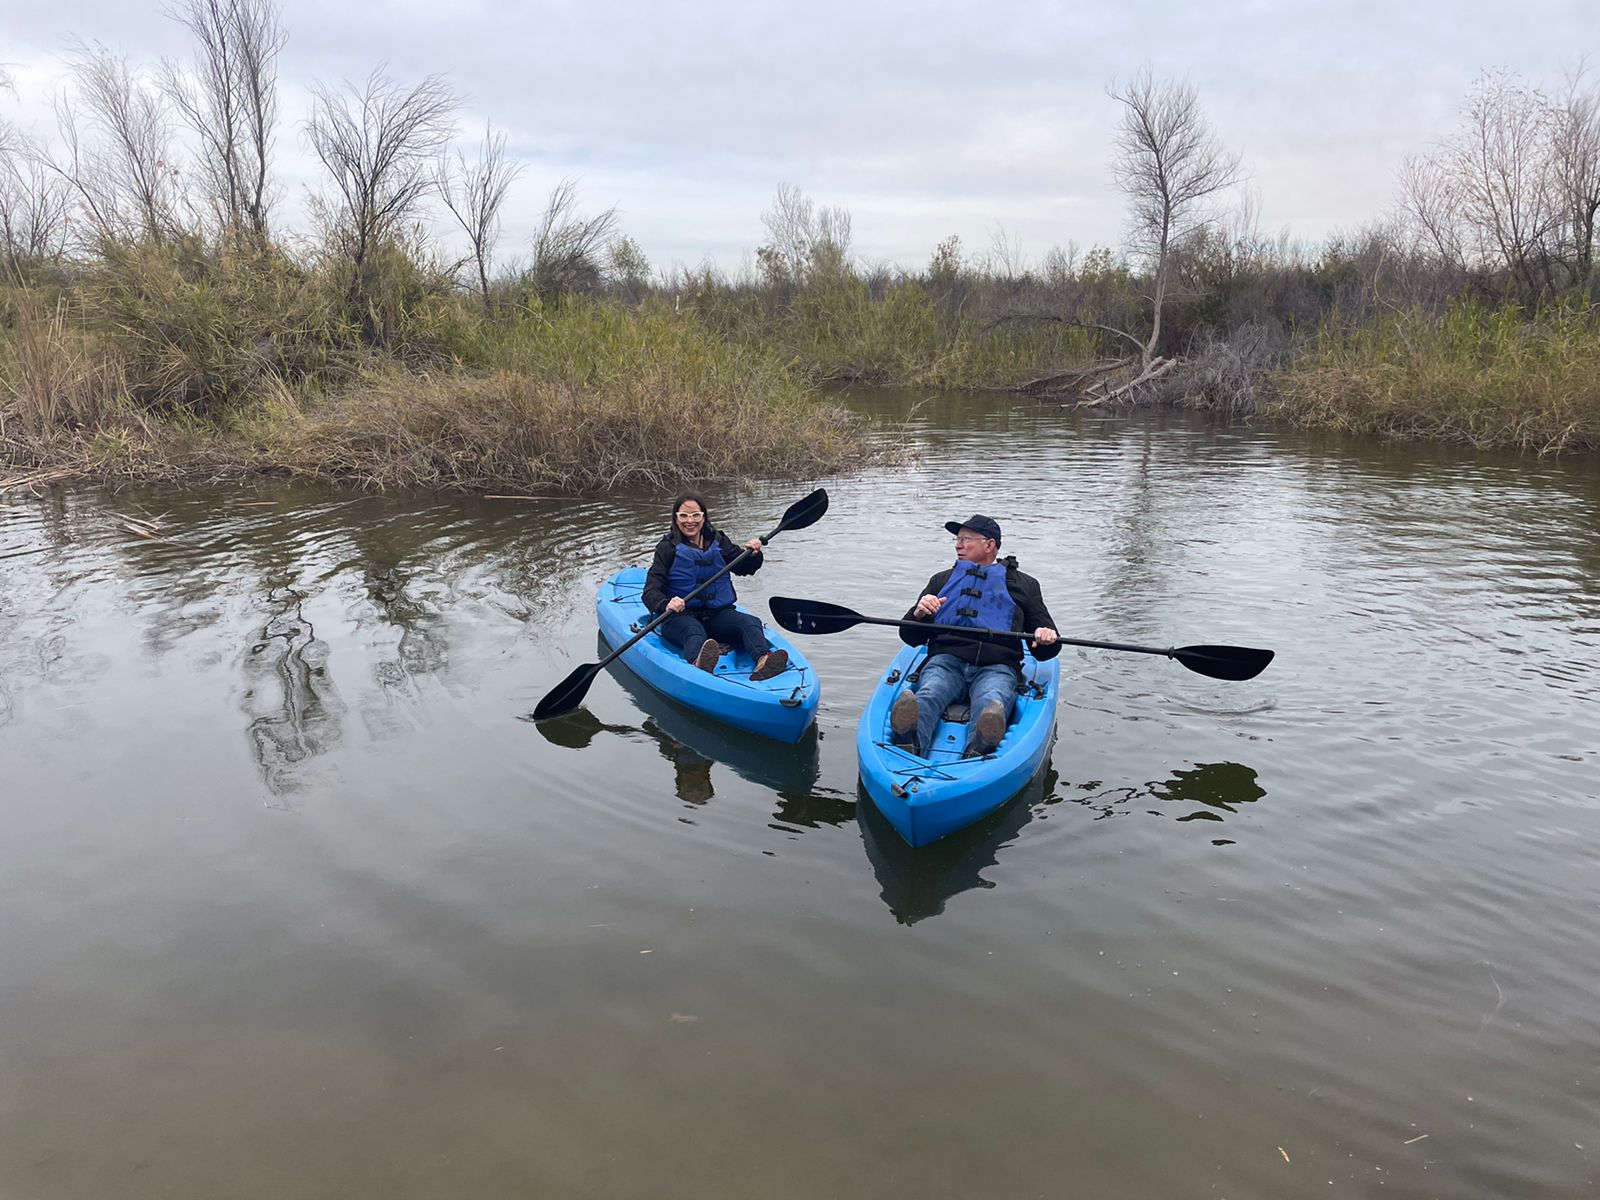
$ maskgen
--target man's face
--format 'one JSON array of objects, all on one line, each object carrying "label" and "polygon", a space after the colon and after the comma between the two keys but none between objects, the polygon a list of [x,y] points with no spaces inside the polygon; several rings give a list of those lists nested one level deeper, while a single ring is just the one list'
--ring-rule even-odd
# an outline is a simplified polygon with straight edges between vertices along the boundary
[{"label": "man's face", "polygon": [[963,526],[955,537],[957,560],[983,565],[994,561],[997,550],[997,542]]}]

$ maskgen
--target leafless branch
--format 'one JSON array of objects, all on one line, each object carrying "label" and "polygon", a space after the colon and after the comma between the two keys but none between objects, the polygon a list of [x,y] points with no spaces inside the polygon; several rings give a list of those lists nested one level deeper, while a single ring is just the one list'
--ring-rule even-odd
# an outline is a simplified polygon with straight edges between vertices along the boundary
[{"label": "leafless branch", "polygon": [[1469,103],[1465,131],[1445,148],[1459,191],[1462,215],[1479,240],[1481,253],[1502,263],[1517,278],[1531,299],[1549,288],[1550,240],[1558,221],[1551,150],[1552,114],[1543,96],[1502,71],[1481,75]]},{"label": "leafless branch", "polygon": [[20,279],[23,263],[58,261],[65,249],[70,196],[66,182],[48,166],[30,142],[19,134],[0,129],[0,239],[12,278]]},{"label": "leafless branch", "polygon": [[1460,191],[1453,173],[1433,156],[1412,156],[1402,162],[1399,180],[1401,208],[1415,230],[1445,263],[1453,265],[1465,264]]},{"label": "leafless branch", "polygon": [[1243,178],[1239,155],[1225,150],[1202,114],[1196,90],[1187,83],[1157,82],[1147,69],[1124,87],[1111,86],[1109,95],[1125,107],[1112,162],[1113,179],[1131,201],[1134,246],[1151,260],[1154,279],[1151,334],[1142,351],[1147,368],[1160,339],[1162,307],[1167,287],[1170,249],[1212,218],[1205,202]]},{"label": "leafless branch", "polygon": [[576,183],[569,179],[560,182],[552,192],[531,245],[531,263],[524,277],[542,299],[553,299],[570,292],[598,289],[603,277],[603,255],[609,240],[616,231],[617,215],[615,208],[608,209],[593,217],[584,218],[577,215]]},{"label": "leafless branch", "polygon": [[380,66],[359,89],[347,83],[341,90],[320,83],[313,85],[313,111],[306,128],[313,149],[329,175],[336,195],[322,204],[328,230],[359,276],[372,249],[413,217],[435,184],[434,165],[454,133],[455,96],[443,78],[431,75],[409,90],[389,78]]},{"label": "leafless branch", "polygon": [[454,164],[440,164],[437,181],[442,200],[467,235],[477,272],[480,294],[486,311],[492,311],[489,283],[489,262],[500,234],[500,213],[510,186],[522,172],[522,164],[510,162],[506,156],[506,139],[504,133],[496,134],[487,126],[478,160],[471,162],[459,150]]},{"label": "leafless branch", "polygon": [[70,157],[63,163],[52,160],[52,165],[81,196],[87,214],[103,234],[167,242],[179,232],[182,199],[170,112],[161,93],[135,74],[125,61],[104,49],[78,45],[70,57],[72,73],[91,128],[101,136],[98,144],[83,146],[71,102],[63,98],[57,105],[58,123]]},{"label": "leafless branch", "polygon": [[266,241],[268,226],[270,160],[277,117],[277,56],[287,40],[273,0],[175,0],[167,15],[190,29],[197,43],[195,59],[187,75],[170,61],[163,66],[162,87],[198,140],[200,165],[222,222],[235,237],[247,234],[259,245]]},{"label": "leafless branch", "polygon": [[1581,63],[1567,74],[1564,99],[1557,109],[1554,135],[1555,169],[1559,205],[1572,258],[1572,280],[1578,287],[1586,286],[1594,269],[1597,215],[1600,211],[1600,86],[1585,81],[1586,67]]},{"label": "leafless branch", "polygon": [[773,205],[761,218],[768,232],[767,241],[756,251],[762,274],[771,286],[801,286],[815,274],[837,274],[848,266],[852,231],[851,214],[842,206],[825,206],[819,209],[801,189],[789,183],[780,183]]}]

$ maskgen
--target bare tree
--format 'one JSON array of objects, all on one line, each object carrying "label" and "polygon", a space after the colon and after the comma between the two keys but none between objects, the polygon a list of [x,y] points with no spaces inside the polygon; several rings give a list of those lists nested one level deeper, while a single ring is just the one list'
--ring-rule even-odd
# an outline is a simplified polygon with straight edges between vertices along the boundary
[{"label": "bare tree", "polygon": [[125,60],[104,49],[79,45],[70,57],[71,68],[89,124],[100,135],[98,141],[85,147],[70,99],[61,98],[57,103],[58,125],[69,155],[64,163],[51,159],[51,165],[81,197],[83,210],[102,236],[168,241],[180,232],[182,198],[170,112],[161,93],[132,71]]},{"label": "bare tree", "polygon": [[531,263],[524,277],[541,299],[551,300],[571,292],[596,290],[603,280],[603,258],[608,242],[616,231],[617,215],[615,208],[608,209],[593,217],[586,218],[578,216],[576,185],[571,179],[561,181],[552,192],[530,247]]},{"label": "bare tree", "polygon": [[273,0],[176,0],[168,15],[188,28],[196,38],[197,52],[188,75],[170,61],[163,66],[161,85],[197,138],[200,150],[199,161],[222,224],[235,239],[247,235],[259,245],[265,243],[268,231],[270,161],[277,118],[277,57],[287,39]]},{"label": "bare tree", "polygon": [[8,143],[5,129],[0,129],[0,236],[3,240],[3,249],[13,278],[20,278],[23,263],[56,261],[65,250],[70,199],[65,181],[47,166],[29,144],[13,131]]},{"label": "bare tree", "polygon": [[780,286],[803,286],[815,273],[837,274],[848,266],[852,229],[851,215],[841,206],[816,207],[813,201],[795,185],[780,182],[772,208],[762,214],[762,222],[768,232],[768,239],[756,252],[762,274],[769,284]]},{"label": "bare tree", "polygon": [[[45,166],[32,142],[7,119],[0,118],[0,240],[9,274],[13,280],[21,280],[23,263],[56,260],[64,250],[68,197],[64,182]],[[0,91],[14,90],[8,73],[0,66]]]},{"label": "bare tree", "polygon": [[1064,293],[1076,277],[1081,250],[1077,242],[1070,239],[1064,249],[1058,245],[1052,246],[1046,253],[1042,261],[1041,269],[1045,284],[1052,292]]},{"label": "bare tree", "polygon": [[1565,98],[1555,112],[1554,146],[1557,201],[1571,257],[1571,283],[1585,288],[1594,269],[1597,215],[1600,211],[1600,87],[1584,82],[1585,69],[1582,64],[1567,74]]},{"label": "bare tree", "polygon": [[991,235],[990,251],[985,266],[1000,279],[1010,282],[1018,280],[1027,275],[1029,268],[1020,237],[1013,232],[1008,232],[1002,225],[996,225]]},{"label": "bare tree", "polygon": [[468,237],[477,271],[480,294],[486,311],[492,314],[489,280],[489,262],[501,231],[500,212],[511,184],[522,173],[522,164],[510,162],[506,156],[505,133],[495,134],[486,126],[481,152],[476,162],[469,162],[464,153],[457,151],[455,164],[440,164],[437,182],[442,199]]},{"label": "bare tree", "polygon": [[818,209],[814,235],[811,240],[807,265],[809,275],[836,275],[844,273],[849,268],[852,237],[852,217],[844,206],[830,205]]},{"label": "bare tree", "polygon": [[1463,238],[1460,188],[1454,174],[1433,155],[1409,157],[1403,161],[1399,175],[1400,206],[1413,231],[1447,266],[1462,266],[1466,260]]},{"label": "bare tree", "polygon": [[1187,83],[1157,82],[1147,68],[1120,90],[1113,84],[1108,93],[1125,107],[1111,168],[1116,184],[1131,199],[1134,248],[1148,257],[1153,272],[1151,332],[1141,351],[1141,362],[1148,371],[1160,340],[1162,309],[1168,287],[1171,249],[1213,219],[1206,202],[1243,178],[1239,156],[1224,149],[1202,113],[1195,89]]},{"label": "bare tree", "polygon": [[332,179],[335,195],[318,203],[327,232],[351,265],[350,299],[359,298],[364,269],[373,250],[414,216],[435,183],[434,166],[454,133],[455,96],[442,77],[430,76],[409,90],[389,78],[380,66],[359,89],[347,83],[341,91],[320,83],[313,86],[313,109],[306,128],[312,148]]},{"label": "bare tree", "polygon": [[1535,299],[1550,288],[1551,239],[1558,222],[1551,147],[1552,115],[1542,94],[1501,71],[1480,76],[1468,106],[1466,128],[1447,148],[1459,189],[1462,215],[1479,239],[1480,253],[1487,259],[1498,259],[1521,285],[1529,299]]}]

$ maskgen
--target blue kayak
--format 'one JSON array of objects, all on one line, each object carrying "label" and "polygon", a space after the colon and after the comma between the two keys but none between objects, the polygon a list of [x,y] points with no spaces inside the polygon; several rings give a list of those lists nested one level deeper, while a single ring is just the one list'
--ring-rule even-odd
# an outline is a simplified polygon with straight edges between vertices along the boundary
[{"label": "blue kayak", "polygon": [[1057,659],[1039,662],[1025,648],[1021,684],[1010,724],[998,748],[984,757],[963,759],[968,727],[962,722],[943,720],[937,728],[930,756],[925,758],[891,742],[889,716],[893,701],[922,663],[927,647],[903,647],[877,684],[859,723],[857,742],[861,781],[873,802],[910,846],[925,846],[984,817],[1023,790],[1044,765],[1053,740],[1060,673]]},{"label": "blue kayak", "polygon": [[[794,646],[769,627],[765,634],[774,649],[786,649],[790,663],[784,672],[764,681],[752,681],[753,660],[740,649],[724,654],[714,672],[705,672],[684,658],[681,651],[667,643],[656,629],[622,654],[621,661],[649,685],[674,700],[730,725],[787,743],[796,743],[814,719],[820,696],[820,686],[814,671]],[[648,571],[630,566],[602,583],[595,600],[600,630],[609,646],[623,645],[652,619],[641,599]]]}]

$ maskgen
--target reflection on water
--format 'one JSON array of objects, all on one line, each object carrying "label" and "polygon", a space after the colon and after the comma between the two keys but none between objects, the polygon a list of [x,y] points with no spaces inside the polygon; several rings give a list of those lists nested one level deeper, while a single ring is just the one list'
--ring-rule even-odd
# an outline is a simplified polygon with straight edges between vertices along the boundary
[{"label": "reflection on water", "polygon": [[[1065,791],[1052,789],[1043,803],[1050,806],[1066,800],[1095,812],[1097,818],[1146,813],[1162,816],[1162,810],[1147,807],[1151,798],[1168,804],[1188,805],[1199,804],[1200,808],[1187,807],[1174,818],[1180,822],[1223,822],[1225,814],[1237,814],[1241,805],[1252,804],[1267,795],[1253,768],[1234,762],[1200,763],[1174,770],[1171,777],[1137,786],[1130,785],[1108,788],[1103,780],[1092,780],[1064,785]],[[1213,839],[1213,845],[1234,845],[1231,839]]]},{"label": "reflection on water", "polygon": [[442,615],[430,606],[406,593],[408,578],[398,567],[380,571],[367,571],[365,577],[367,594],[377,612],[399,632],[394,659],[380,663],[377,669],[382,683],[389,690],[404,689],[414,677],[440,672],[448,663],[448,647]]},{"label": "reflection on water", "polygon": [[[1183,803],[1196,803],[1204,807],[1188,810],[1176,818],[1179,822],[1202,821],[1222,822],[1224,813],[1237,813],[1239,805],[1253,803],[1265,796],[1267,792],[1258,785],[1256,771],[1239,763],[1197,763],[1192,769],[1175,771],[1171,779],[1149,784],[1150,793],[1165,801]],[[1231,840],[1217,839],[1215,844],[1232,844]]]},{"label": "reflection on water", "polygon": [[643,732],[640,728],[627,724],[603,722],[587,709],[581,706],[560,717],[536,723],[530,713],[522,717],[550,744],[572,750],[587,750],[594,744],[598,735],[605,733],[627,737]]},{"label": "reflection on water", "polygon": [[674,791],[680,800],[695,806],[704,805],[714,797],[715,790],[711,777],[712,760],[665,732],[651,716],[638,725],[605,723],[581,707],[568,714],[541,722],[532,722],[531,714],[526,718],[549,743],[573,750],[588,750],[601,733],[647,740],[655,744],[664,758],[674,766]]},{"label": "reflection on water", "polygon": [[[549,743],[576,750],[589,749],[600,733],[650,740],[674,769],[674,791],[680,800],[699,807],[716,796],[711,767],[719,763],[749,782],[774,793],[778,804],[774,818],[788,826],[840,825],[853,817],[853,804],[843,805],[825,790],[818,794],[819,736],[813,727],[796,744],[781,744],[712,720],[652,689],[618,659],[609,665],[610,674],[645,718],[639,725],[602,721],[583,706],[562,717],[533,724]],[[603,660],[611,651],[602,638],[597,640],[597,653]]]},{"label": "reflection on water", "polygon": [[1020,795],[978,823],[922,848],[911,848],[868,798],[863,787],[856,807],[862,841],[880,888],[880,895],[899,924],[910,925],[945,912],[946,903],[961,892],[976,888],[992,889],[1000,885],[1000,872],[983,873],[998,866],[1001,852],[1015,842],[1043,796],[1056,785],[1055,771],[1047,765]]},{"label": "reflection on water", "polygon": [[[775,794],[776,806],[772,814],[775,826],[783,829],[837,827],[848,824],[854,819],[859,807],[855,796],[835,789],[813,786],[812,790],[780,790]],[[815,745],[815,733],[808,733],[807,738]]]},{"label": "reflection on water", "polygon": [[[824,522],[777,538],[741,598],[813,594],[869,613],[899,613],[950,551],[943,521],[992,511],[1067,635],[1146,644],[1263,644],[1281,653],[1259,680],[1226,685],[1157,658],[1069,648],[1049,772],[983,824],[913,853],[858,794],[854,724],[897,640],[871,627],[806,641],[826,690],[815,733],[789,748],[706,721],[611,667],[570,717],[533,729],[517,719],[595,650],[594,589],[620,566],[646,561],[665,523],[661,496],[529,501],[339,494],[282,483],[189,494],[156,488],[1,500],[0,588],[0,1193],[46,1198],[299,1195],[311,1177],[340,1197],[539,1196],[703,1196],[883,1194],[978,1195],[1056,1194],[1067,1161],[1082,1193],[1150,1200],[1200,1191],[1232,1196],[1594,1197],[1592,1050],[1600,1041],[1592,970],[1600,775],[1600,464],[1365,443],[1164,415],[1081,414],[975,397],[908,398],[856,389],[847,400],[916,445],[907,466],[858,478],[709,488],[718,523],[742,540],[820,482],[832,499]],[[159,538],[133,537],[120,514],[161,519]]]},{"label": "reflection on water", "polygon": [[250,685],[242,695],[249,718],[248,733],[262,776],[270,790],[278,795],[299,790],[298,771],[306,761],[336,746],[340,742],[343,711],[329,669],[330,650],[303,611],[306,595],[289,587],[268,592],[266,607],[278,609],[258,632],[245,657],[245,673]]}]

